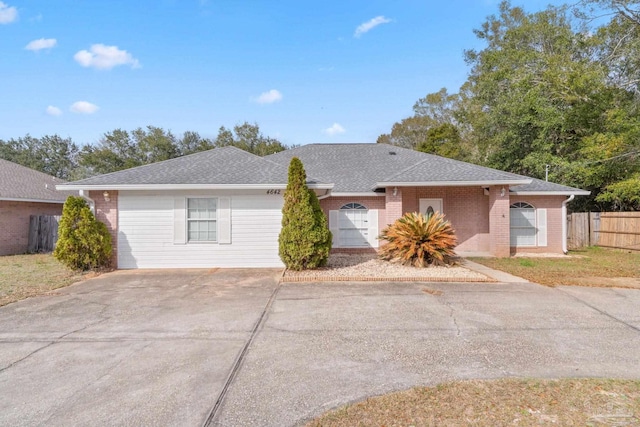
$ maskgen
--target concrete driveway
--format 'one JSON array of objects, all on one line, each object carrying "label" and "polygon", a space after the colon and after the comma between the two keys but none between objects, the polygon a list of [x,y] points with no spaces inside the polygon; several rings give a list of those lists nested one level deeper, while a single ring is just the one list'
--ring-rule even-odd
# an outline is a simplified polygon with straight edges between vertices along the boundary
[{"label": "concrete driveway", "polygon": [[27,300],[0,308],[0,425],[169,425],[272,426],[297,425],[330,408],[369,396],[418,385],[430,385],[453,379],[511,377],[581,377],[590,376],[640,378],[640,290],[581,288],[548,288],[532,284],[381,283],[286,284],[277,289],[277,271],[205,271],[117,272],[59,291],[59,295]]}]

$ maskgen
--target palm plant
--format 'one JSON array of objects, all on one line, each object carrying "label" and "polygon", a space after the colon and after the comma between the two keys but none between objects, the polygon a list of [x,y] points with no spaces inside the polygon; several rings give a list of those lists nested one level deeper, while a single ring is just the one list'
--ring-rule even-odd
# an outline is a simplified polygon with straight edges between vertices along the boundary
[{"label": "palm plant", "polygon": [[379,250],[380,258],[387,260],[417,267],[425,267],[431,265],[443,265],[451,263],[451,258],[455,256],[454,248],[457,242],[454,230],[449,222],[445,220],[443,214],[437,212],[434,214],[426,216],[420,213],[407,213],[383,230],[378,239],[387,241]]}]

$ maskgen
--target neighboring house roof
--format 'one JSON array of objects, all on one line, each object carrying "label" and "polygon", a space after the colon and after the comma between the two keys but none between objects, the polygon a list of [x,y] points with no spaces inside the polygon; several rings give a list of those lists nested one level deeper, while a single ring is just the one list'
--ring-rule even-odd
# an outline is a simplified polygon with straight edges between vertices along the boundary
[{"label": "neighboring house roof", "polygon": [[266,158],[285,165],[295,156],[301,159],[308,174],[315,176],[322,180],[335,183],[332,193],[363,193],[372,192],[377,188],[392,186],[432,186],[455,185],[506,185],[525,184],[531,182],[531,178],[451,159],[386,144],[311,144],[271,155]]},{"label": "neighboring house roof", "polygon": [[562,195],[589,195],[591,191],[588,191],[572,187],[562,185],[537,179],[534,178],[530,184],[520,185],[510,187],[510,193],[518,195],[555,195],[553,194]]},{"label": "neighboring house roof", "polygon": [[[163,189],[198,188],[246,188],[285,187],[288,180],[288,167],[247,152],[232,146],[227,146],[160,162],[93,177],[65,184],[58,188],[107,189],[138,189],[159,188]],[[307,179],[308,186],[315,188],[331,188],[332,184],[322,183],[313,179]]]},{"label": "neighboring house roof", "polygon": [[53,203],[63,203],[69,195],[77,195],[77,192],[61,191],[56,191],[56,185],[64,183],[64,181],[49,175],[0,158],[0,200],[23,201]]}]

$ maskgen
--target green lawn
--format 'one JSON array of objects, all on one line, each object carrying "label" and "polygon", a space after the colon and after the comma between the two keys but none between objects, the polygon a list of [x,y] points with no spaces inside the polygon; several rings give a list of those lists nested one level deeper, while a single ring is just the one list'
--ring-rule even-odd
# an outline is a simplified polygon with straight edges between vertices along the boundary
[{"label": "green lawn", "polygon": [[50,254],[33,254],[30,255],[0,256],[0,306],[8,304],[28,297],[46,294],[53,290],[70,284],[86,278],[86,274],[70,270],[59,262]]},{"label": "green lawn", "polygon": [[535,257],[527,258],[520,257],[506,258],[471,258],[472,261],[518,276],[522,277],[534,282],[550,286],[563,285],[640,288],[640,253],[636,252],[612,250],[596,247],[591,247],[569,252],[570,257],[560,258],[539,258]]},{"label": "green lawn", "polygon": [[330,412],[308,423],[306,427],[399,426],[474,426],[478,427],[517,426],[640,426],[640,381],[626,380],[590,379],[539,380],[533,379],[502,379],[494,381],[467,381],[447,383],[434,387],[419,387],[410,390],[372,398]]}]

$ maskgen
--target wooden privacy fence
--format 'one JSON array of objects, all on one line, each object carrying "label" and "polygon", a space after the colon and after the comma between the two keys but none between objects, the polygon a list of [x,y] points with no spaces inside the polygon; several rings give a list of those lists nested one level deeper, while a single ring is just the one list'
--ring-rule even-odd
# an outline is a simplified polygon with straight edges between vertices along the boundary
[{"label": "wooden privacy fence", "polygon": [[588,246],[598,246],[610,248],[629,250],[640,251],[640,212],[591,212],[589,213],[575,213],[568,215],[568,231],[567,236],[568,240],[567,244],[569,249],[575,249]]},{"label": "wooden privacy fence", "polygon": [[28,244],[28,253],[49,252],[53,251],[58,238],[58,224],[61,217],[59,216],[39,215],[31,215],[30,220]]},{"label": "wooden privacy fence", "polygon": [[612,248],[640,251],[640,212],[605,212],[600,214],[600,222],[598,246]]}]

